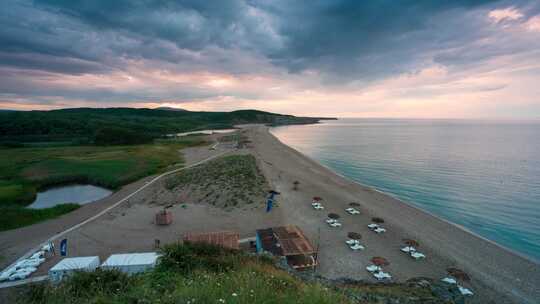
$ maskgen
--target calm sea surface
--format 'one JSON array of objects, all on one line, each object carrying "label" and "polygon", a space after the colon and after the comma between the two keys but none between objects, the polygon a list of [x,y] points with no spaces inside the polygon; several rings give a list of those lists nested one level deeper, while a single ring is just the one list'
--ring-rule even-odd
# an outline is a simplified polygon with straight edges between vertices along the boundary
[{"label": "calm sea surface", "polygon": [[337,172],[353,180],[385,192],[452,222],[461,225],[474,232],[540,262],[540,122],[508,122],[461,120],[408,120],[386,119],[343,119],[315,125],[287,126],[272,128],[271,132],[283,142]]}]

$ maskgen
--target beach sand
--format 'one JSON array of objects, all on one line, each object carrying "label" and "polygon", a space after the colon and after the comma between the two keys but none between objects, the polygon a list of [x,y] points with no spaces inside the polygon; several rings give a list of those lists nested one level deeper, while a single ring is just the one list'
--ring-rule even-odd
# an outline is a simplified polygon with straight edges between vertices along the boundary
[{"label": "beach sand", "polygon": [[[329,278],[345,277],[374,282],[365,268],[373,256],[383,256],[391,262],[384,270],[392,274],[394,281],[402,282],[415,277],[429,277],[438,280],[446,275],[446,267],[457,267],[466,271],[472,278],[471,282],[463,284],[474,291],[475,295],[470,299],[470,303],[537,303],[540,298],[540,266],[490,242],[389,196],[348,180],[340,176],[280,142],[263,126],[242,126],[251,143],[239,151],[224,146],[213,152],[206,147],[185,149],[187,163],[191,163],[209,154],[224,151],[231,153],[252,153],[256,158],[259,166],[272,188],[282,193],[277,199],[279,205],[269,213],[265,212],[263,197],[258,205],[248,205],[230,210],[219,209],[206,204],[187,204],[185,208],[179,205],[173,207],[174,222],[169,226],[157,226],[153,224],[153,216],[161,207],[151,202],[166,198],[162,183],[157,183],[142,191],[130,200],[94,221],[67,235],[71,256],[99,255],[103,259],[112,253],[116,253],[154,250],[154,243],[157,238],[162,244],[180,240],[183,232],[231,230],[239,232],[242,238],[254,236],[256,229],[286,224],[297,224],[319,249],[319,262],[318,273]],[[22,254],[34,244],[73,222],[80,219],[81,215],[74,213],[55,220],[16,230],[0,233],[1,254],[13,260],[16,254]],[[415,261],[400,251],[403,237],[416,239],[420,244],[419,250],[427,255],[427,260]],[[362,233],[362,243],[367,249],[357,252],[351,251],[344,243],[348,232]],[[384,227],[389,231],[382,234],[375,234],[366,227],[374,216],[385,219]],[[341,214],[342,228],[330,228],[324,221],[329,212]],[[311,208],[311,199],[314,195],[322,197],[325,211],[316,211]],[[346,214],[344,210],[351,202],[359,202],[361,214],[353,216]],[[47,261],[37,272],[43,273],[59,259],[54,258]],[[300,183],[298,190],[293,190],[293,183],[297,179]],[[97,209],[105,203],[91,204]],[[36,232],[36,227],[47,230]],[[30,238],[25,241],[21,237]]]}]

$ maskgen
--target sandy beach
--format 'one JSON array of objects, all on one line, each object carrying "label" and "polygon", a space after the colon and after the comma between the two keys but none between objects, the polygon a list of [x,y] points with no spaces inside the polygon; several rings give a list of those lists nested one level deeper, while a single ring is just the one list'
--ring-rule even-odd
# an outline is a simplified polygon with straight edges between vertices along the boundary
[{"label": "sandy beach", "polygon": [[[471,276],[471,282],[463,284],[475,292],[470,303],[537,303],[540,298],[540,266],[490,242],[389,196],[345,179],[279,141],[263,126],[243,126],[243,131],[252,143],[240,150],[225,146],[210,151],[207,147],[190,148],[183,151],[187,165],[218,153],[248,153],[254,155],[270,187],[282,193],[278,198],[278,206],[270,213],[265,212],[264,197],[260,197],[260,203],[229,209],[216,208],[208,204],[189,202],[190,193],[165,193],[163,182],[157,182],[103,216],[66,235],[71,256],[99,255],[102,260],[112,253],[154,250],[155,239],[165,243],[178,241],[184,232],[227,230],[238,231],[243,238],[254,236],[256,229],[285,224],[297,224],[319,249],[320,266],[317,270],[321,275],[331,278],[347,277],[371,282],[375,280],[364,270],[373,256],[384,256],[391,264],[384,269],[391,273],[395,282],[402,282],[415,277],[444,278],[447,267],[459,267]],[[28,227],[0,233],[0,253],[4,258],[3,267],[31,248],[54,234],[102,210],[150,179],[150,177],[126,186],[108,198],[85,206],[63,217]],[[412,238],[420,242],[419,249],[428,256],[425,260],[415,261],[400,251],[404,238]],[[174,222],[169,226],[155,226],[152,217],[168,201],[175,203],[173,208]],[[365,250],[353,253],[344,243],[348,232],[360,232]],[[368,229],[372,217],[382,217],[387,233],[376,234]],[[324,221],[329,212],[340,214],[343,227],[331,229]],[[310,204],[313,196],[322,196],[325,211],[315,211]],[[350,216],[344,210],[352,202],[359,202],[360,215]],[[40,267],[37,275],[44,273],[59,260],[53,257]],[[293,190],[294,180],[301,181],[298,190]]]}]

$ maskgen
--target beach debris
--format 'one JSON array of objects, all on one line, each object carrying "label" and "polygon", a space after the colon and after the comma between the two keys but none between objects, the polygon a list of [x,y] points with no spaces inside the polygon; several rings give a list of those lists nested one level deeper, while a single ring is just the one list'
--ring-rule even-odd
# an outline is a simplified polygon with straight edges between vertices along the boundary
[{"label": "beach debris", "polygon": [[328,216],[328,218],[332,219],[336,219],[336,220],[340,218],[340,215],[335,213],[329,213]]},{"label": "beach debris", "polygon": [[381,218],[379,217],[373,217],[372,220],[372,222],[379,224],[386,222]]},{"label": "beach debris", "polygon": [[357,209],[350,207],[352,208],[346,208],[345,211],[351,215],[361,214],[359,213],[361,212],[357,210]]}]

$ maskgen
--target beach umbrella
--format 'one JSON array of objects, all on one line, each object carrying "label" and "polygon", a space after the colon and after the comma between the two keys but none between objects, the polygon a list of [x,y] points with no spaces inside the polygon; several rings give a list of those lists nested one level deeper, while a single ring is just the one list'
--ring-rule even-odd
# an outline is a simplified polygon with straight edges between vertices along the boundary
[{"label": "beach umbrella", "polygon": [[384,220],[381,218],[377,217],[373,217],[372,220],[374,223],[379,223],[377,224],[381,223],[384,223]]},{"label": "beach umbrella", "polygon": [[323,200],[322,199],[321,197],[316,196],[312,198],[314,199],[313,200],[318,202],[319,201]]},{"label": "beach umbrella", "polygon": [[347,234],[350,239],[356,240],[360,240],[362,237],[360,233],[354,232],[348,232],[348,234]]},{"label": "beach umbrella", "polygon": [[359,207],[360,205],[360,204],[356,202],[353,202],[349,203],[349,206],[354,207]]},{"label": "beach umbrella", "polygon": [[419,244],[416,240],[412,239],[403,239],[403,241],[406,245],[416,247],[420,246],[419,245]]},{"label": "beach umbrella", "polygon": [[386,266],[390,264],[386,258],[378,256],[377,257],[373,257],[371,260],[372,263],[377,266]]},{"label": "beach umbrella", "polygon": [[328,216],[328,218],[335,219],[339,219],[340,217],[341,216],[335,213],[329,213]]},{"label": "beach umbrella", "polygon": [[466,281],[470,281],[470,277],[467,273],[460,269],[456,268],[447,268],[447,271],[449,275],[459,280]]}]

